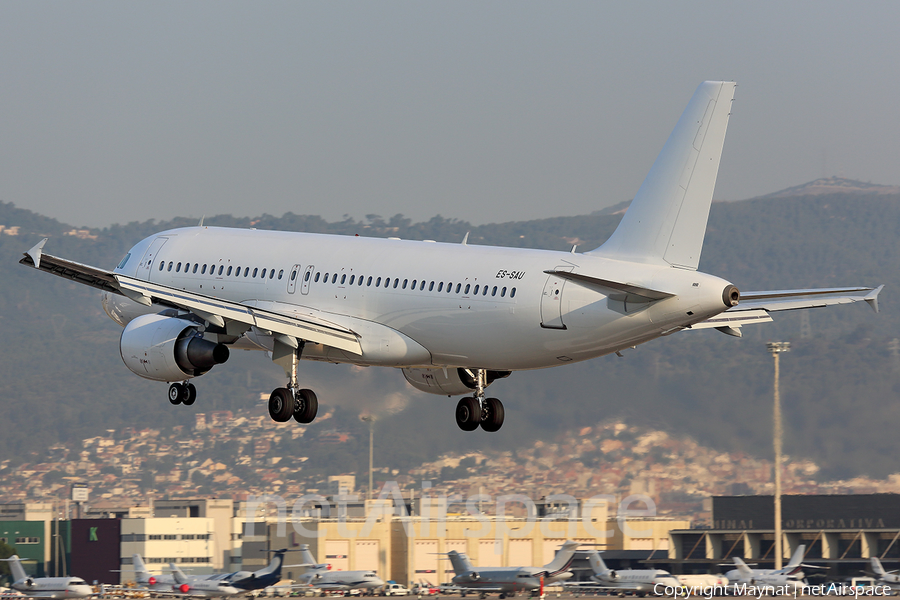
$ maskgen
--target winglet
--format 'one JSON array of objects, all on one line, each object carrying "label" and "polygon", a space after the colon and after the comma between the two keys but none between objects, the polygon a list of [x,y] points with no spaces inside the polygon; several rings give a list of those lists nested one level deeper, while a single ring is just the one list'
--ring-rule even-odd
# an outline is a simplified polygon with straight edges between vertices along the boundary
[{"label": "winglet", "polygon": [[876,313],[879,313],[878,296],[882,289],[883,289],[884,285],[883,284],[876,288],[864,297],[865,302],[869,304]]},{"label": "winglet", "polygon": [[49,238],[45,238],[28,251],[25,254],[31,258],[33,262],[36,269],[40,269],[40,261],[42,254],[42,250]]},{"label": "winglet", "polygon": [[469,232],[466,232],[466,233],[461,243],[461,245],[467,245],[467,241],[469,236]]}]

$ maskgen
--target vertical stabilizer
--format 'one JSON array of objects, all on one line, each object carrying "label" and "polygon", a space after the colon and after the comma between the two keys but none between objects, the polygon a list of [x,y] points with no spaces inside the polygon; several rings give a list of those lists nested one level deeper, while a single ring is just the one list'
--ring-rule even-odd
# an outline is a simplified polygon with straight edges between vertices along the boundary
[{"label": "vertical stabilizer", "polygon": [[732,557],[741,579],[748,579],[753,577],[753,572],[750,568],[741,558],[737,557]]},{"label": "vertical stabilizer", "polygon": [[873,557],[869,560],[871,560],[871,567],[874,574],[879,578],[883,578],[886,573],[878,557]]},{"label": "vertical stabilizer", "polygon": [[26,580],[28,576],[22,566],[18,555],[14,555],[4,560],[8,561],[12,577],[13,583]]},{"label": "vertical stabilizer", "polygon": [[608,569],[597,550],[593,550],[588,553],[588,558],[589,564],[595,576],[600,576],[608,572]]},{"label": "vertical stabilizer", "polygon": [[173,574],[173,578],[176,584],[182,585],[188,583],[188,579],[184,572],[174,563],[169,563],[170,570]]},{"label": "vertical stabilizer", "polygon": [[790,561],[788,563],[783,569],[788,570],[794,569],[801,566],[802,561],[806,550],[806,546],[804,544],[800,544],[791,557]]},{"label": "vertical stabilizer", "polygon": [[552,577],[568,570],[574,558],[575,553],[579,545],[579,542],[566,541],[557,552],[553,560],[543,567],[548,577]]},{"label": "vertical stabilizer", "polygon": [[139,554],[133,554],[133,564],[136,582],[143,583],[149,580],[150,574],[146,567],[141,555]]},{"label": "vertical stabilizer", "polygon": [[644,263],[667,263],[672,266],[694,270],[698,267],[735,87],[733,82],[706,81],[699,86],[656,160],[615,232],[602,246],[588,253]]},{"label": "vertical stabilizer", "polygon": [[474,567],[469,560],[466,554],[459,553],[454,550],[449,552],[447,554],[456,575],[460,575],[474,571]]}]

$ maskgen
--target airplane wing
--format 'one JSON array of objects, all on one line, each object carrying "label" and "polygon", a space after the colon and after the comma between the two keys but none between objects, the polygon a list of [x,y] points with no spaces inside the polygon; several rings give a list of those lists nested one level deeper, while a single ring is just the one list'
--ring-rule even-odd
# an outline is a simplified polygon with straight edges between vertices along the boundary
[{"label": "airplane wing", "polygon": [[705,321],[692,325],[691,330],[712,328],[737,337],[741,337],[740,326],[773,321],[770,312],[815,308],[865,301],[878,313],[878,296],[884,285],[875,288],[856,287],[742,292],[739,304]]},{"label": "airplane wing", "polygon": [[575,588],[582,591],[591,590],[611,590],[632,591],[642,589],[639,584],[624,583],[616,585],[609,585],[586,581],[584,582],[575,582],[563,584],[563,588]]},{"label": "airplane wing", "polygon": [[123,295],[145,306],[157,305],[189,311],[216,326],[226,327],[228,321],[239,323],[248,328],[252,326],[264,331],[345,350],[354,354],[363,355],[358,334],[348,328],[309,316],[300,317],[287,315],[206,295],[152,283],[42,253],[45,239],[25,254],[19,263],[105,291]]}]

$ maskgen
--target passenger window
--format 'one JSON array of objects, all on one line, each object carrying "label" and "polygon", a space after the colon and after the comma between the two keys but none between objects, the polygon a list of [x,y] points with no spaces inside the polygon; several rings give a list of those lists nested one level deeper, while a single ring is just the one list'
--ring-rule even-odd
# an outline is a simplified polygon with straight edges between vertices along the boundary
[{"label": "passenger window", "polygon": [[411,287],[412,290],[415,290],[417,286],[417,280],[413,280]]},{"label": "passenger window", "polygon": [[162,271],[164,268],[165,264],[162,260],[159,264],[159,271]]},{"label": "passenger window", "polygon": [[360,276],[358,281],[358,285],[361,286],[362,286],[364,282],[363,279],[364,279],[363,276]]},{"label": "passenger window", "polygon": [[180,263],[179,261],[176,266],[176,273],[180,272],[182,265],[181,261]]},{"label": "passenger window", "polygon": [[459,282],[456,286],[456,292],[457,294],[460,293],[461,288],[461,284]]},{"label": "passenger window", "polygon": [[487,285],[485,285],[482,292],[482,295],[485,296],[487,295],[489,288]]},{"label": "passenger window", "polygon": [[480,286],[476,284],[474,288],[473,295],[478,295]]},{"label": "passenger window", "polygon": [[514,298],[516,293],[516,289],[517,288],[513,287],[510,292],[510,298]]},{"label": "passenger window", "polygon": [[173,267],[173,263],[171,260],[168,264],[168,265],[167,271],[171,272]]},{"label": "passenger window", "polygon": [[218,275],[221,276],[223,272],[224,268],[224,266],[222,265],[220,265],[218,271]]},{"label": "passenger window", "polygon": [[336,283],[337,279],[337,273],[335,273],[332,277],[332,284]]},{"label": "passenger window", "polygon": [[329,277],[329,273],[326,272],[323,278],[323,283],[328,283]]},{"label": "passenger window", "polygon": [[409,279],[404,279],[403,282],[402,289],[406,289],[407,288],[408,280]]},{"label": "passenger window", "polygon": [[234,267],[229,266],[226,273],[227,276],[231,276],[233,268]]},{"label": "passenger window", "polygon": [[433,291],[434,287],[434,281],[431,281],[429,285],[429,290],[430,292]]},{"label": "passenger window", "polygon": [[195,263],[193,267],[192,272],[194,274],[196,274],[198,270],[199,264],[197,264]]},{"label": "passenger window", "polygon": [[305,272],[304,281],[308,281],[310,277],[311,272],[309,271]]},{"label": "passenger window", "polygon": [[381,285],[382,278],[380,277],[378,277],[376,281],[375,286],[378,287]]},{"label": "passenger window", "polygon": [[367,278],[367,282],[366,284],[367,286],[371,286],[372,282],[372,276],[370,276]]},{"label": "passenger window", "polygon": [[249,271],[249,267],[245,267],[244,270],[244,277],[248,277]]},{"label": "passenger window", "polygon": [[349,283],[349,285],[353,285],[355,281],[355,275],[351,275]]},{"label": "passenger window", "polygon": [[275,269],[271,269],[269,275],[269,279],[273,279],[275,275]]},{"label": "passenger window", "polygon": [[501,297],[505,297],[507,291],[507,287],[503,287],[501,291]]},{"label": "passenger window", "polygon": [[470,284],[467,284],[464,291],[464,294],[469,294],[470,290]]},{"label": "passenger window", "polygon": [[444,282],[439,282],[438,291],[438,292],[442,292],[444,284],[442,283]]},{"label": "passenger window", "polygon": [[347,276],[345,275],[347,274],[343,274],[341,277],[341,285],[344,285],[346,281]]},{"label": "passenger window", "polygon": [[235,276],[239,277],[241,274],[241,268],[239,265],[236,269],[235,274]]},{"label": "passenger window", "polygon": [[[267,269],[265,268],[264,267],[261,271],[260,277],[263,279],[267,278],[266,277]],[[274,273],[273,274],[274,276]]]},{"label": "passenger window", "polygon": [[279,270],[278,277],[279,280],[281,280],[283,276],[284,270],[282,269],[283,270]]},{"label": "passenger window", "polygon": [[491,296],[496,296],[497,290],[498,289],[497,286],[494,286],[492,292]]},{"label": "passenger window", "polygon": [[385,282],[384,287],[387,288],[390,286],[390,278],[385,278]]},{"label": "passenger window", "polygon": [[290,280],[293,281],[296,279],[297,272],[295,269],[291,274]]},{"label": "passenger window", "polygon": [[453,286],[452,282],[451,282],[447,284],[447,288],[449,294],[450,293],[452,292],[452,286]]},{"label": "passenger window", "polygon": [[423,279],[420,284],[420,291],[424,291],[426,283]]},{"label": "passenger window", "polygon": [[394,279],[393,288],[395,289],[398,287],[399,283],[399,278],[395,278],[397,279]]},{"label": "passenger window", "polygon": [[318,271],[315,276],[314,282],[318,282],[320,278],[320,274]]},{"label": "passenger window", "polygon": [[207,269],[207,265],[205,263],[202,267],[201,272],[201,274],[206,274]]},{"label": "passenger window", "polygon": [[253,278],[256,278],[259,270],[258,268],[254,268],[253,272],[252,274]]}]

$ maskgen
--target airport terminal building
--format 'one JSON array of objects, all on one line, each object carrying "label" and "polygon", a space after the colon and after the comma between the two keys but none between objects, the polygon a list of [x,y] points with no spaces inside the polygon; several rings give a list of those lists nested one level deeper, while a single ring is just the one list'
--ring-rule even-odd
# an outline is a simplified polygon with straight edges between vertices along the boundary
[{"label": "airport terminal building", "polygon": [[[879,557],[887,570],[897,569],[900,564],[900,494],[865,494],[861,495],[782,495],[783,559],[785,563],[800,544],[806,545],[805,562],[827,567],[827,579],[840,579],[844,576],[855,576],[868,567],[870,557]],[[723,496],[712,498],[711,528],[674,530],[670,532],[669,556],[664,560],[651,560],[658,565],[666,564],[675,573],[713,572],[728,569],[717,565],[732,562],[730,558],[736,556],[759,564],[759,568],[774,568],[774,498],[770,496]],[[811,569],[806,575],[816,575]]]}]

